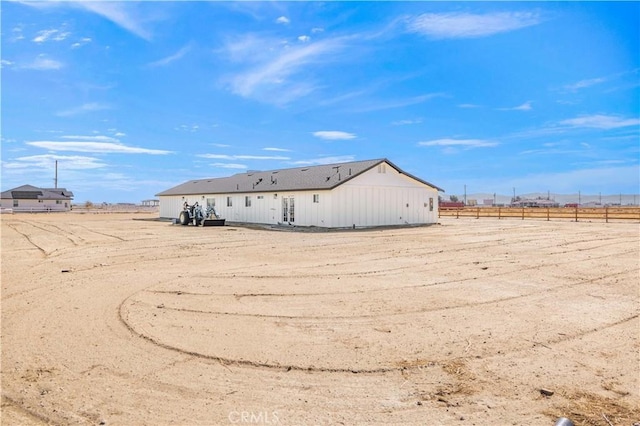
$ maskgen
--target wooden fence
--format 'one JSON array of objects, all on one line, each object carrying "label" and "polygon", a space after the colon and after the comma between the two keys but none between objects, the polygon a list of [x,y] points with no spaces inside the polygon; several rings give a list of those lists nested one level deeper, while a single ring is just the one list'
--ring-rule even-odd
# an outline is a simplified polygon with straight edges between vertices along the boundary
[{"label": "wooden fence", "polygon": [[531,219],[568,219],[573,221],[590,220],[602,220],[606,222],[613,220],[631,220],[640,221],[640,207],[605,207],[595,208],[573,207],[543,208],[527,207],[465,207],[461,208],[439,208],[439,217],[472,218],[495,218],[500,219],[504,218]]}]

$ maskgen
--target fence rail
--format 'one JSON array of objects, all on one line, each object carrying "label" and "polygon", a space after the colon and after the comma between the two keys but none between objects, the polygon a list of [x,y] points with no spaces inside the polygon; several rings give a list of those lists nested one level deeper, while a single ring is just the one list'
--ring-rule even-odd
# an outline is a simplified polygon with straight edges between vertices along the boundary
[{"label": "fence rail", "polygon": [[599,207],[594,208],[574,207],[544,208],[526,207],[522,208],[518,207],[465,207],[461,208],[439,208],[439,217],[448,217],[495,218],[499,219],[506,218],[533,219],[569,219],[574,221],[587,220],[601,220],[608,222],[611,220],[631,220],[640,221],[640,207]]}]

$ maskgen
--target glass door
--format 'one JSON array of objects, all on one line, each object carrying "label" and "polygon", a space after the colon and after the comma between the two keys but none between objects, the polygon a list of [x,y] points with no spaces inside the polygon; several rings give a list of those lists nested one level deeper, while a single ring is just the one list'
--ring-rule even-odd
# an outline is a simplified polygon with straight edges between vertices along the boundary
[{"label": "glass door", "polygon": [[283,197],[282,202],[283,210],[282,208],[283,216],[283,222],[291,223],[295,222],[295,206],[294,197]]}]

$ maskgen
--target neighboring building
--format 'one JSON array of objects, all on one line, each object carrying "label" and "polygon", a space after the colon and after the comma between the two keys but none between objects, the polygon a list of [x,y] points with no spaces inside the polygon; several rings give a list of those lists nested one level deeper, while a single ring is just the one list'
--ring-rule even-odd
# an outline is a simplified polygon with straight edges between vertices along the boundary
[{"label": "neighboring building", "polygon": [[39,188],[29,185],[24,185],[1,193],[1,207],[4,209],[11,209],[15,212],[40,212],[67,211],[71,210],[71,201],[73,198],[73,193],[63,188]]},{"label": "neighboring building", "polygon": [[155,207],[159,206],[159,200],[157,199],[149,199],[145,200],[142,200],[142,206],[149,207]]},{"label": "neighboring building", "polygon": [[560,204],[553,200],[543,199],[540,198],[536,199],[522,199],[511,202],[511,207],[527,207],[548,208],[546,207],[552,208],[559,207]]},{"label": "neighboring building", "polygon": [[204,207],[213,206],[219,216],[231,222],[266,224],[283,224],[332,228],[343,228],[436,223],[438,219],[438,191],[444,191],[434,185],[405,172],[386,159],[378,159],[345,163],[265,171],[251,171],[222,178],[192,180],[157,194],[160,200],[159,215],[163,218],[177,218],[182,210],[184,203],[193,204],[197,202]]}]

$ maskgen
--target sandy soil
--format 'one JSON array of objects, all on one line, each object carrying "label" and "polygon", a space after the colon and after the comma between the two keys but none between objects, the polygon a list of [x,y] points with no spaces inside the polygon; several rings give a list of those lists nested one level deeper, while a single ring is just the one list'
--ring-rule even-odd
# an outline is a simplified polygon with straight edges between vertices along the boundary
[{"label": "sandy soil", "polygon": [[148,219],[155,214],[63,214],[2,215],[2,424],[348,424],[551,425],[562,415],[579,424],[630,425],[640,421],[639,368],[639,319],[640,229],[637,223],[589,223],[447,218],[431,227],[342,232],[292,232],[236,227],[185,227]]}]

